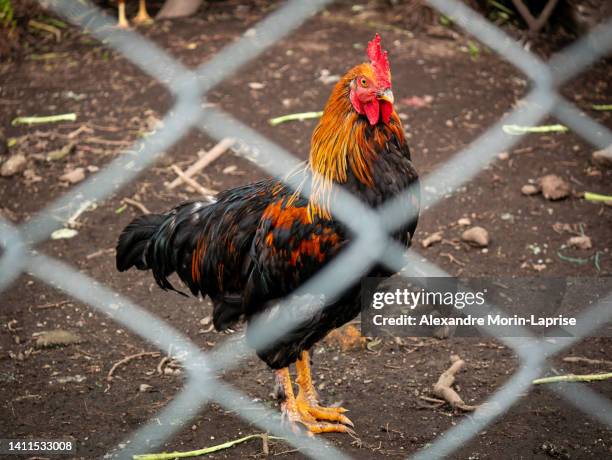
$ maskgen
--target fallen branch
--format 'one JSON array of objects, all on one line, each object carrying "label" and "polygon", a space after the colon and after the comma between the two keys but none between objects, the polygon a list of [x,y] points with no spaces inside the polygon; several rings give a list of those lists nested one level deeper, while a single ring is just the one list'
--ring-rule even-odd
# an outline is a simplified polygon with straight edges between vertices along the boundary
[{"label": "fallen branch", "polygon": [[124,202],[135,207],[145,214],[151,214],[151,213],[145,205],[138,201],[130,198],[125,197],[127,198],[123,198],[123,202]]},{"label": "fallen branch", "polygon": [[441,374],[441,375],[436,383],[433,387],[433,393],[447,402],[454,408],[469,412],[476,410],[479,406],[467,405],[452,387],[455,380],[455,375],[465,366],[465,361],[461,359],[456,355],[451,355],[451,367]]},{"label": "fallen branch", "polygon": [[594,110],[601,111],[612,111],[612,104],[593,104],[592,107]]},{"label": "fallen branch", "polygon": [[224,138],[211,149],[203,155],[192,165],[185,171],[183,172],[184,176],[180,176],[167,185],[167,188],[171,190],[175,188],[183,182],[187,182],[184,177],[190,178],[203,169],[227,151],[235,142],[232,138]]},{"label": "fallen branch", "polygon": [[262,433],[260,434],[256,434],[250,435],[234,440],[217,445],[197,450],[189,451],[178,451],[167,453],[141,454],[133,456],[133,460],[171,460],[177,458],[183,458],[200,456],[205,455],[229,448],[252,439],[256,439],[258,438],[264,440],[272,439],[277,440],[284,440],[284,438],[274,436],[270,436],[266,433]]},{"label": "fallen branch", "polygon": [[563,382],[582,382],[601,381],[609,379],[612,379],[612,372],[608,373],[600,374],[595,374],[577,375],[573,374],[557,376],[541,378],[532,381],[533,385],[543,384]]},{"label": "fallen branch", "polygon": [[182,181],[193,188],[201,194],[206,196],[215,195],[217,191],[210,189],[208,189],[202,186],[197,182],[193,179],[189,177],[176,165],[171,165],[171,169],[182,179]]},{"label": "fallen branch", "polygon": [[38,124],[55,122],[68,121],[76,121],[77,117],[75,113],[65,113],[67,114],[62,114],[47,116],[40,116],[18,117],[11,121],[12,126],[15,126],[23,124],[31,125],[32,124]]},{"label": "fallen branch", "polygon": [[311,112],[295,113],[277,117],[269,119],[268,121],[270,125],[275,126],[288,121],[302,121],[307,119],[311,119],[320,118],[324,112],[320,111],[317,111],[315,112]]},{"label": "fallen branch", "polygon": [[121,366],[133,360],[149,356],[157,357],[160,356],[160,352],[144,352],[128,356],[118,361],[112,366],[107,375],[106,380],[110,383],[113,379],[113,375],[116,370]]}]

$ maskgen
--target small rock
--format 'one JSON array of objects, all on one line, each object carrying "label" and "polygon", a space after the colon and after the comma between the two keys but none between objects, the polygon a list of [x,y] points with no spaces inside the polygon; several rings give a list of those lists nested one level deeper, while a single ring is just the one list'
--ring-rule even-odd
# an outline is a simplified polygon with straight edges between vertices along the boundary
[{"label": "small rock", "polygon": [[591,238],[585,235],[580,236],[575,236],[568,239],[567,244],[571,247],[584,250],[591,249],[592,247],[592,243]]},{"label": "small rock", "polygon": [[592,159],[593,163],[603,167],[612,168],[612,146],[610,146],[603,150],[595,151],[592,155]]},{"label": "small rock", "polygon": [[211,323],[212,319],[211,315],[207,315],[207,316],[203,318],[200,320],[200,324],[203,326],[206,326]]},{"label": "small rock", "polygon": [[262,83],[258,82],[251,82],[248,84],[249,88],[250,88],[254,90],[260,90],[264,88],[266,86]]},{"label": "small rock", "polygon": [[78,374],[73,376],[59,377],[55,381],[60,384],[71,383],[80,383],[86,380],[86,377]]},{"label": "small rock", "polygon": [[471,221],[469,218],[465,217],[458,219],[457,224],[457,225],[462,226],[467,226],[471,225]]},{"label": "small rock", "polygon": [[422,240],[421,239],[421,244],[423,248],[427,248],[441,241],[442,241],[442,232],[436,232],[431,234]]},{"label": "small rock", "polygon": [[0,175],[4,177],[9,177],[21,172],[26,169],[27,160],[23,154],[15,154],[8,158],[2,165],[0,169]]},{"label": "small rock", "polygon": [[465,230],[461,236],[462,240],[474,246],[479,247],[484,247],[488,246],[490,240],[489,235],[487,230],[478,226],[476,226],[469,229]]},{"label": "small rock", "polygon": [[143,383],[144,384],[140,384],[139,388],[139,392],[148,392],[152,391],[153,387],[151,385]]},{"label": "small rock", "polygon": [[42,332],[38,337],[35,344],[36,348],[46,348],[67,346],[68,345],[81,343],[82,341],[80,336],[72,332],[60,329]]},{"label": "small rock", "polygon": [[42,181],[44,179],[38,175],[36,173],[33,169],[26,169],[23,174],[26,181],[26,182],[31,183],[29,184],[34,183]]},{"label": "small rock", "polygon": [[84,168],[79,167],[72,170],[66,173],[60,177],[61,181],[70,183],[75,184],[80,182],[85,179],[85,172]]},{"label": "small rock", "polygon": [[169,367],[165,367],[164,370],[164,375],[175,375],[177,376],[181,374],[182,373],[180,369],[173,369]]},{"label": "small rock", "polygon": [[521,191],[522,194],[528,196],[534,195],[540,193],[540,189],[535,185],[531,184],[527,184],[522,186]]},{"label": "small rock", "polygon": [[540,272],[546,269],[546,264],[532,264],[532,267],[535,271]]},{"label": "small rock", "polygon": [[557,200],[565,198],[570,195],[570,187],[568,183],[558,176],[551,174],[552,175],[547,175],[539,179],[539,184],[541,188],[543,196],[549,200]]},{"label": "small rock", "polygon": [[498,159],[502,160],[504,161],[509,159],[509,153],[507,152],[502,152],[498,154]]},{"label": "small rock", "polygon": [[78,234],[78,231],[74,229],[66,228],[62,228],[55,231],[51,233],[51,239],[55,240],[62,239],[68,239],[72,238]]}]

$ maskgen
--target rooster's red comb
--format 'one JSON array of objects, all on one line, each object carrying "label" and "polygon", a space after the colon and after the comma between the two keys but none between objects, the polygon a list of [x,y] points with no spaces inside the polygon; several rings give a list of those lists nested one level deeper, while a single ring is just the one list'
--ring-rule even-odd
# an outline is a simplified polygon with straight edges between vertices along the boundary
[{"label": "rooster's red comb", "polygon": [[381,38],[379,34],[377,33],[374,39],[368,43],[367,53],[375,72],[378,85],[386,87],[391,87],[390,74],[390,67],[387,55],[387,51],[383,51],[380,44]]}]

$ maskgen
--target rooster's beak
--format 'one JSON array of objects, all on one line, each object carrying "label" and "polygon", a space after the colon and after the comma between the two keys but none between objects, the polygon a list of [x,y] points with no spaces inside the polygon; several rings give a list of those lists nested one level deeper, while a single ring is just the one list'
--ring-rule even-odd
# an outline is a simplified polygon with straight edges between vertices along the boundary
[{"label": "rooster's beak", "polygon": [[395,103],[394,102],[394,96],[390,88],[389,88],[385,90],[377,93],[377,99],[389,102],[391,104]]}]

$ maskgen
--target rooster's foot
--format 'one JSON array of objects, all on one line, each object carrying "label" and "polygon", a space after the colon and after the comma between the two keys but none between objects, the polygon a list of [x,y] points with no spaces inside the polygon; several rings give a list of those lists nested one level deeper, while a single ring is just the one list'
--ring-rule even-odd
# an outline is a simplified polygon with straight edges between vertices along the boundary
[{"label": "rooster's foot", "polygon": [[336,422],[353,427],[355,426],[352,421],[342,413],[347,412],[347,409],[340,407],[325,407],[321,406],[315,401],[310,401],[298,395],[296,402],[298,411],[303,414],[307,414],[317,420]]},{"label": "rooster's foot", "polygon": [[[318,407],[318,409],[333,409],[328,412],[324,410],[322,411],[306,405],[296,402],[295,406],[286,403],[282,404],[282,408],[283,420],[289,423],[291,430],[295,432],[300,432],[300,425],[305,428],[308,435],[312,435],[320,433],[328,433],[332,432],[347,433],[355,436],[354,432],[348,425],[353,426],[351,421],[336,410],[338,408],[326,408]],[[344,422],[338,423],[333,423],[322,421],[321,420],[339,421],[344,420]]]}]

